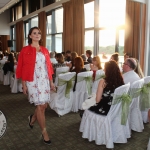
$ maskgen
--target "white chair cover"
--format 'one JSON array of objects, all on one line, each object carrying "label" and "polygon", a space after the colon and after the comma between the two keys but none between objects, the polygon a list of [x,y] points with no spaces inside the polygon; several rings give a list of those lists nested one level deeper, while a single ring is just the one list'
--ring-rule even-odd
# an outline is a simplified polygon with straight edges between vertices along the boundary
[{"label": "white chair cover", "polygon": [[0,61],[0,81],[3,82],[4,75],[3,66],[3,65]]},{"label": "white chair cover", "polygon": [[90,64],[86,64],[85,66],[84,64],[84,69],[85,67],[87,71],[90,71],[91,69]]},{"label": "white chair cover", "polygon": [[69,67],[65,66],[67,67],[62,67],[56,68],[56,75],[55,82],[55,86],[57,86],[58,80],[58,75],[62,73],[65,73],[69,71]]},{"label": "white chair cover", "polygon": [[3,85],[10,85],[11,83],[12,75],[13,77],[13,72],[8,71],[6,75],[4,75]]},{"label": "white chair cover", "polygon": [[97,91],[98,86],[99,82],[103,77],[105,73],[104,72],[102,69],[101,70],[97,70],[96,72],[95,81],[93,82],[92,89],[92,93],[96,93]]},{"label": "white chair cover", "polygon": [[[85,110],[85,111],[82,118],[79,131],[82,132],[82,136],[83,138],[87,138],[90,142],[91,141],[95,140],[95,142],[97,145],[101,145],[105,144],[107,148],[114,148],[114,143],[126,143],[127,141],[127,137],[129,136],[130,132],[128,120],[127,121],[126,125],[121,125],[121,118],[122,106],[122,102],[120,102],[114,105],[111,105],[110,111],[108,112],[107,116],[103,116],[98,114],[96,114],[89,110]],[[130,85],[131,84],[127,84],[117,88],[114,93],[113,102],[115,98],[115,95],[122,95],[128,93],[128,92]]]},{"label": "white chair cover", "polygon": [[[74,112],[78,112],[79,109],[82,110],[82,103],[88,98],[90,94],[88,93],[87,84],[85,80],[81,81],[76,83],[76,88],[74,93],[73,94],[73,100],[72,111]],[[78,81],[78,78],[83,77],[91,77],[92,79],[93,71],[87,71],[89,72],[84,72],[78,73],[77,78]],[[92,85],[91,86],[92,88]]]},{"label": "white chair cover", "polygon": [[[72,88],[73,90],[74,81],[72,81],[72,87],[70,91],[70,98],[68,98],[65,96],[66,84],[62,85],[63,86],[58,86],[57,91],[57,93],[53,92],[50,93],[50,98],[51,100],[49,104],[51,109],[53,109],[58,115],[62,116],[70,112],[72,107],[73,97],[72,99],[73,93]],[[76,73],[74,72],[69,72],[67,73],[58,75],[58,78],[68,81],[74,77],[75,77]]]},{"label": "white chair cover", "polygon": [[[17,79],[16,77],[16,73],[14,75],[14,79],[13,84],[11,88],[11,93],[16,93],[24,91],[22,89],[22,85],[21,80]],[[17,65],[15,65],[14,68],[14,72],[16,72],[16,70]],[[13,79],[12,78],[12,80],[13,80]]]},{"label": "white chair cover", "polygon": [[[142,115],[143,122],[145,123],[149,122],[148,117],[148,110],[150,109],[148,109],[144,111],[141,111]],[[144,77],[144,84],[146,84],[150,83],[150,76],[146,76],[148,77]],[[150,95],[150,90],[149,93]]]},{"label": "white chair cover", "polygon": [[[132,101],[130,105],[130,117],[129,115],[130,119],[129,117],[130,128],[135,131],[140,132],[142,132],[144,128],[142,117],[141,112],[139,105],[140,95],[137,97],[132,99]],[[131,86],[130,91],[132,91],[132,89],[138,89],[142,88],[144,83],[144,79],[140,79],[140,80],[133,82]]]}]

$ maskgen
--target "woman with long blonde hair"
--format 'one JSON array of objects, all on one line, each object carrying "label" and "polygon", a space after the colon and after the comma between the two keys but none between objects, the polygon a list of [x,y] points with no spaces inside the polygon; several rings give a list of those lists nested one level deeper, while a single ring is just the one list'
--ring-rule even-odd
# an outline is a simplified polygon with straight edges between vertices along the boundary
[{"label": "woman with long blonde hair", "polygon": [[93,57],[92,64],[90,65],[91,69],[92,72],[93,70],[93,80],[95,80],[96,71],[102,69],[101,64],[100,58],[97,54],[97,56]]}]

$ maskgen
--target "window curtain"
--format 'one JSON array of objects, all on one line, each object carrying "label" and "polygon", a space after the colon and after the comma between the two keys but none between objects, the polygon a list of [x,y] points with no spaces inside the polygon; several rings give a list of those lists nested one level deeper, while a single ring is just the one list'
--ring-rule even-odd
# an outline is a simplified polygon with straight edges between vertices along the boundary
[{"label": "window curtain", "polygon": [[71,1],[64,4],[63,5],[64,10],[63,27],[63,41],[64,51],[71,50],[69,51],[74,51],[78,53],[78,55],[80,55],[84,53],[84,0],[71,0]]},{"label": "window curtain", "polygon": [[20,51],[24,45],[24,31],[23,24],[23,20],[21,21],[16,23],[16,52],[20,52]]},{"label": "window curtain", "polygon": [[126,0],[126,24],[125,39],[125,44],[124,49],[125,53],[130,53],[132,56],[133,57],[139,60],[140,60],[141,67],[143,68],[144,61],[144,57],[145,39],[145,29],[146,17],[145,19],[146,13],[146,8],[145,4],[140,4],[142,3],[135,2],[128,0]]},{"label": "window curtain", "polygon": [[66,51],[68,50],[73,51],[73,16],[72,12],[73,14],[72,7],[72,2],[70,1],[71,2],[64,3],[63,6],[63,50]]},{"label": "window curtain", "polygon": [[40,29],[42,33],[42,38],[41,36],[42,42],[42,46],[44,46],[45,48],[46,44],[46,15],[45,11],[43,11],[39,13],[38,16],[38,26]]}]

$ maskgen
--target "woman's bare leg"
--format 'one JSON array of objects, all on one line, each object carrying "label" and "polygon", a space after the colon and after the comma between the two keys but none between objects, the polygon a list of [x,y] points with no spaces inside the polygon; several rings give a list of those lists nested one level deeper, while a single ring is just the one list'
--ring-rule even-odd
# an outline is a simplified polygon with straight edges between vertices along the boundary
[{"label": "woman's bare leg", "polygon": [[46,130],[45,119],[45,110],[47,106],[47,104],[43,104],[45,105],[38,105],[36,109],[36,117],[40,127],[42,131],[42,135],[43,135],[45,141],[48,141],[49,139],[49,137]]}]

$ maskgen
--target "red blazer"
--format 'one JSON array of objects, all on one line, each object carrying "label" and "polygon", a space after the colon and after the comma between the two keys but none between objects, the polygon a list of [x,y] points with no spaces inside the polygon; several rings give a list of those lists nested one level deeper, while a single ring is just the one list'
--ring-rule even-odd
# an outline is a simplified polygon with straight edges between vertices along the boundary
[{"label": "red blazer", "polygon": [[[36,48],[35,48],[30,45],[23,47],[19,55],[19,56],[16,72],[16,76],[17,78],[21,78],[24,81],[33,81],[34,71],[35,67],[36,55]],[[44,55],[46,59],[46,63],[49,79],[52,80],[52,76],[53,72],[52,64],[51,64],[48,50],[44,47],[40,46],[41,51]]]}]

